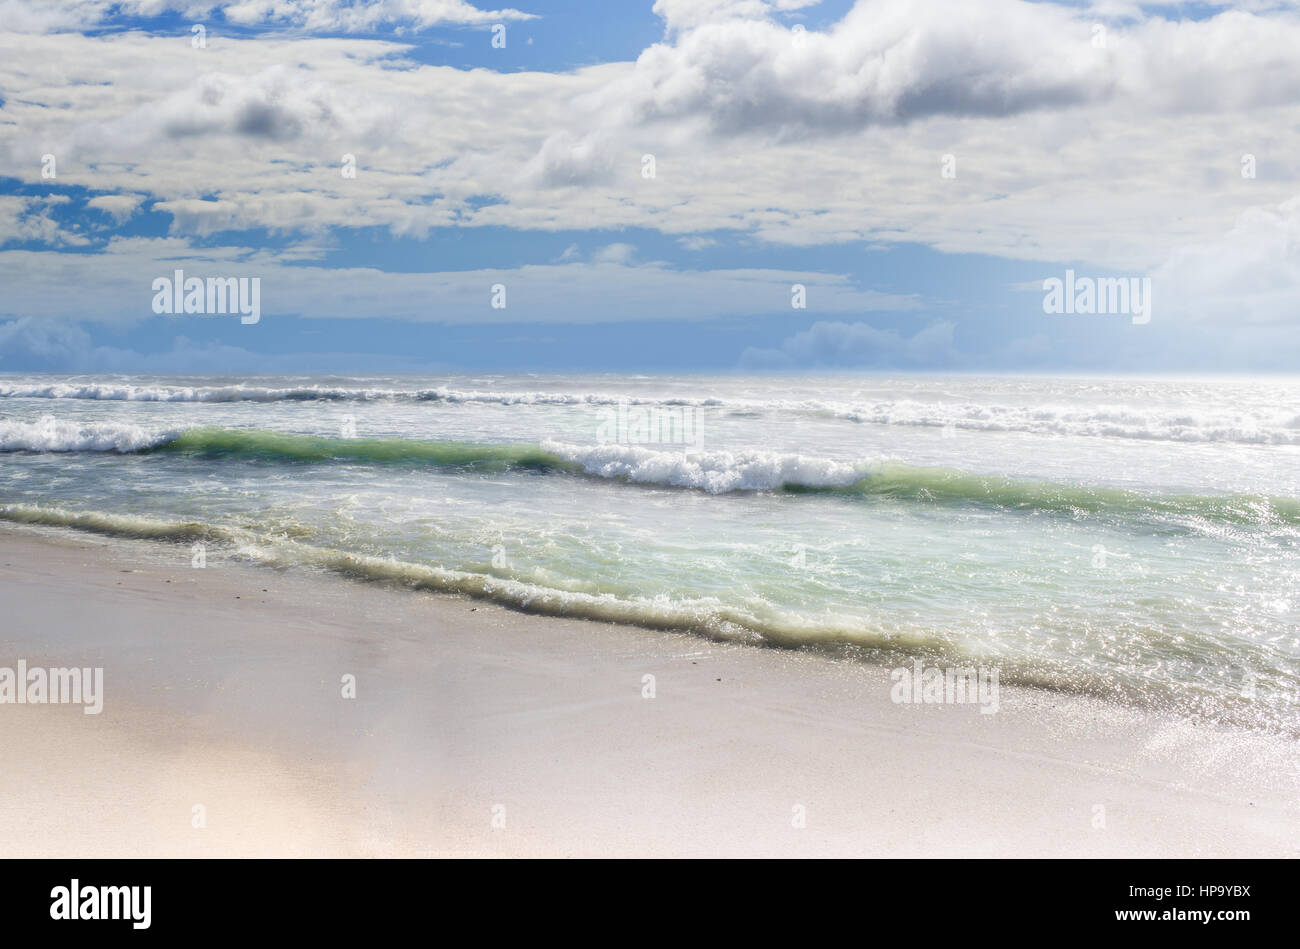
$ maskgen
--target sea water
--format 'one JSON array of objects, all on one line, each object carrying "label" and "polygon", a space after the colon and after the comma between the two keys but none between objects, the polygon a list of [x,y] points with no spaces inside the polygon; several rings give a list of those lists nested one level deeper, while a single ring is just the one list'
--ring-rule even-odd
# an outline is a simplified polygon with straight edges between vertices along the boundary
[{"label": "sea water", "polygon": [[908,376],[738,377],[466,375],[423,378],[284,378],[0,377],[0,515],[7,520],[159,539],[159,555],[187,566],[200,554],[209,568],[229,558],[484,597],[527,611],[636,623],[763,645],[826,650],[856,662],[967,661],[998,668],[1002,681],[1092,693],[1271,730],[1300,731],[1300,382],[1289,380],[1136,380]]}]

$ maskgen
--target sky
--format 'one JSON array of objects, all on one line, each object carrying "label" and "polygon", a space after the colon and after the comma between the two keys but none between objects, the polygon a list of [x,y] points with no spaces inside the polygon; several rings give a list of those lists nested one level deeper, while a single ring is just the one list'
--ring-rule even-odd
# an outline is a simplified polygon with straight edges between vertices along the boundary
[{"label": "sky", "polygon": [[[0,0],[0,371],[249,375],[435,372],[738,372],[889,371],[1185,374],[1295,372],[1300,348],[1300,13],[1296,2],[1132,3],[1125,0],[656,0],[519,0],[520,8],[490,8],[459,0]],[[257,321],[237,312],[158,312],[157,282],[181,271],[185,278],[259,281]],[[1046,312],[1049,281],[1080,287],[1118,278],[1150,305],[1143,315],[1114,297],[1108,312]]]}]

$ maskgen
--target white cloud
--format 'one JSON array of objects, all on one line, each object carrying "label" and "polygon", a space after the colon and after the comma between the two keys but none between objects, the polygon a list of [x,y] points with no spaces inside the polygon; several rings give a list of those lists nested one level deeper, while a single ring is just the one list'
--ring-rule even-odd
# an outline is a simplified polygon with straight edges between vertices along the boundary
[{"label": "white cloud", "polygon": [[348,0],[242,0],[218,5],[226,19],[240,24],[287,23],[312,31],[329,32],[357,32],[372,31],[387,25],[420,29],[442,24],[474,25],[491,24],[502,21],[534,19],[534,15],[513,9],[481,10],[462,0],[365,0],[359,3]]},{"label": "white cloud", "polygon": [[[117,238],[100,253],[47,253],[22,250],[0,251],[0,284],[9,289],[0,305],[0,316],[85,319],[122,325],[152,318],[153,280],[183,269],[187,277],[260,277],[263,321],[287,314],[319,318],[378,318],[443,323],[593,323],[646,320],[736,319],[790,311],[791,285],[802,282],[807,288],[808,314],[859,314],[872,311],[915,309],[919,304],[914,296],[883,293],[860,287],[844,275],[754,269],[676,270],[659,263],[630,264],[628,245],[613,245],[589,261],[425,273],[389,272],[360,267],[327,267],[290,260],[310,261],[318,249],[301,254],[236,247],[193,247],[181,239]],[[493,309],[491,288],[497,283],[507,286],[506,309]],[[168,317],[178,324],[210,317]]]},{"label": "white cloud", "polygon": [[816,5],[821,0],[656,0],[653,7],[654,12],[665,21],[666,26],[671,30],[685,29],[705,23],[729,19],[755,19]]},{"label": "white cloud", "polygon": [[1294,338],[1300,292],[1300,196],[1271,209],[1251,209],[1242,215],[1233,227],[1220,239],[1181,248],[1152,273],[1153,293],[1163,298],[1158,304],[1162,311],[1177,315],[1187,324],[1205,323],[1238,328],[1281,329]]},{"label": "white cloud", "polygon": [[90,240],[83,235],[63,227],[51,216],[51,209],[59,205],[69,204],[70,200],[66,195],[53,194],[44,196],[0,196],[0,246],[15,241],[40,243],[53,246],[68,245],[86,245]]},{"label": "white cloud", "polygon": [[[58,155],[60,183],[101,194],[144,195],[172,219],[172,235],[183,237],[259,228],[299,235],[370,226],[417,238],[440,226],[564,230],[648,228],[679,237],[687,250],[705,246],[701,233],[731,230],[774,245],[916,242],[944,251],[1049,261],[1081,261],[1123,272],[1149,272],[1198,247],[1213,247],[1238,221],[1279,208],[1300,190],[1300,17],[1267,3],[1197,22],[1170,21],[1129,10],[1133,20],[1109,24],[1105,49],[1092,46],[1091,22],[1102,12],[1047,3],[860,0],[840,22],[795,44],[783,3],[658,4],[671,31],[633,63],[604,64],[559,74],[462,70],[414,63],[403,44],[362,39],[209,36],[209,49],[193,50],[185,36],[0,35],[1,157],[27,184],[40,182],[40,154]],[[73,241],[46,211],[0,206],[0,236]],[[1205,264],[1199,276],[1219,275],[1225,300],[1255,271]],[[1246,151],[1259,157],[1259,178],[1243,180],[1238,163]],[[641,155],[656,155],[656,178],[642,178]],[[356,178],[339,174],[344,153],[357,156]],[[940,176],[940,159],[955,155],[957,178]],[[0,0],[0,25],[19,6]],[[103,4],[69,6],[87,17]]]},{"label": "white cloud", "polygon": [[937,114],[1002,115],[1038,108],[1060,108],[1104,99],[1117,81],[1111,56],[1090,46],[1088,27],[1059,6],[1010,0],[929,0],[923,5],[901,0],[862,0],[829,32],[797,31],[764,18],[702,22],[641,54],[633,72],[601,93],[605,114],[627,123],[698,118],[709,130],[725,136],[762,130],[787,136],[806,131],[838,135],[875,124],[899,122]]},{"label": "white cloud", "polygon": [[631,244],[616,242],[600,248],[594,252],[592,259],[598,262],[625,264],[630,262],[637,249]]},{"label": "white cloud", "polygon": [[174,12],[198,23],[214,17],[242,26],[287,25],[311,32],[372,32],[388,26],[401,30],[419,30],[442,25],[480,25],[534,19],[535,15],[513,9],[482,10],[463,0],[238,0],[229,3],[222,0],[62,0],[58,4],[42,0],[0,0],[0,32],[37,33],[109,26],[121,16],[151,17]]},{"label": "white cloud", "polygon": [[118,195],[102,195],[91,198],[86,202],[86,206],[92,208],[103,211],[111,216],[116,224],[121,224],[134,215],[144,200],[144,196],[136,194],[122,194]]}]

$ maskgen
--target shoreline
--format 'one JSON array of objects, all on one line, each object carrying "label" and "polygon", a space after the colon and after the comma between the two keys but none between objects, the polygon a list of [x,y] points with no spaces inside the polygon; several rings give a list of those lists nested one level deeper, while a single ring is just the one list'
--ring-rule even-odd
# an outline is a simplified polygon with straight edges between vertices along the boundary
[{"label": "shoreline", "polygon": [[[292,544],[292,553],[265,546],[255,558],[240,556],[241,544],[261,546],[253,530],[189,519],[165,519],[144,515],[75,510],[54,506],[0,504],[0,527],[35,531],[41,536],[86,535],[107,543],[144,544],[142,550],[174,552],[197,541],[218,546],[205,554],[219,566],[240,566],[255,570],[298,571],[333,580],[374,584],[392,590],[474,600],[512,613],[689,635],[716,642],[809,653],[833,660],[910,670],[916,662],[947,668],[981,666],[983,659],[948,650],[942,642],[900,641],[859,636],[847,630],[810,630],[727,615],[725,610],[703,615],[691,613],[689,605],[662,605],[650,597],[613,598],[538,585],[534,582],[308,544]],[[1175,692],[1136,694],[1099,675],[1063,669],[1028,669],[1003,659],[996,666],[1002,685],[1087,697],[1145,712],[1168,715],[1209,727],[1233,727],[1300,740],[1300,720],[1286,725],[1275,715],[1271,721],[1223,696],[1181,697]]]},{"label": "shoreline", "polygon": [[[104,711],[89,717],[78,707],[0,705],[0,748],[13,763],[0,780],[0,814],[15,831],[0,847],[0,856],[1300,856],[1300,741],[1184,720],[1080,695],[1002,685],[998,714],[982,715],[974,705],[908,705],[891,702],[889,670],[864,663],[596,621],[525,614],[477,598],[394,589],[301,572],[222,562],[192,570],[186,548],[168,565],[157,543],[6,523],[0,526],[0,588],[9,613],[0,633],[0,664],[103,666]],[[345,675],[355,676],[356,698],[341,696]],[[203,806],[206,827],[192,827],[195,805]],[[650,675],[655,697],[642,698]]]}]

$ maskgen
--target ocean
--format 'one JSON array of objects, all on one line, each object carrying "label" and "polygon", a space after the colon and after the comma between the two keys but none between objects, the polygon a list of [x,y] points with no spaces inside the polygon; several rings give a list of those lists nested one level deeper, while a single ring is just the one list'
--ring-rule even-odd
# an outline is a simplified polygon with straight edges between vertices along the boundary
[{"label": "ocean", "polygon": [[483,597],[523,611],[632,623],[766,646],[823,650],[853,661],[994,666],[1003,682],[1093,694],[1196,718],[1296,734],[1300,720],[1300,381],[1278,380],[1161,380],[952,376],[568,376],[483,374],[421,378],[0,377],[0,519],[156,540],[158,558],[213,570],[229,559]]}]

